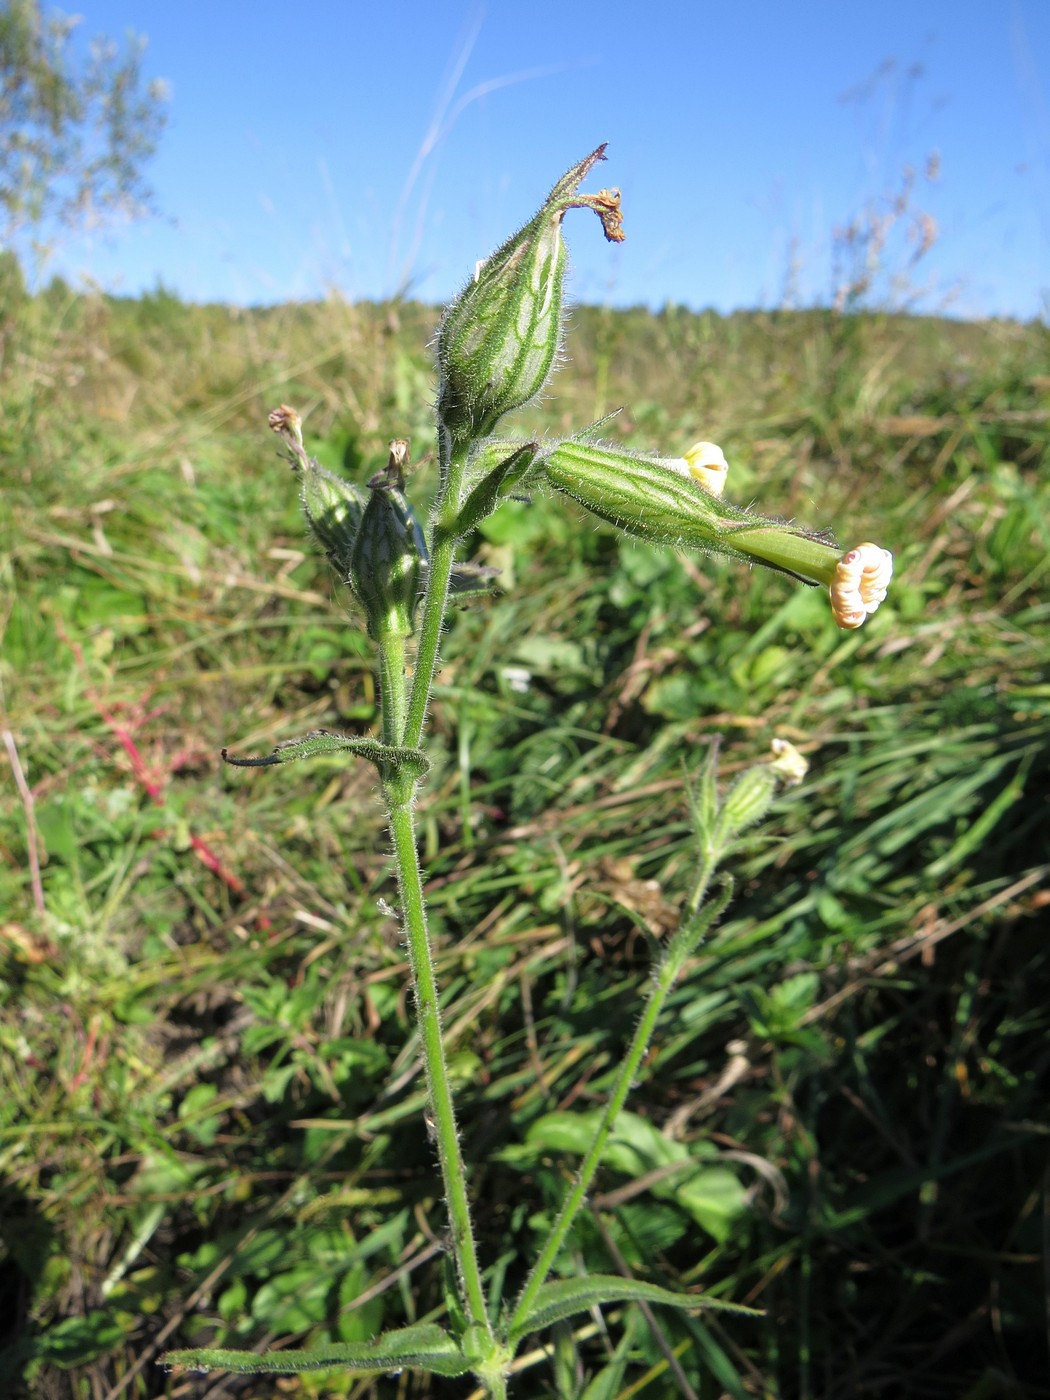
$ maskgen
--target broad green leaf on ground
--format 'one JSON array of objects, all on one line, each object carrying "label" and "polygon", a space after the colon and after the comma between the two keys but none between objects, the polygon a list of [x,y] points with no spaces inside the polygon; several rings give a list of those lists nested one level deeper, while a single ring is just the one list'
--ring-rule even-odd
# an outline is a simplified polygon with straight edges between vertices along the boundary
[{"label": "broad green leaf on ground", "polygon": [[[670,1167],[672,1172],[653,1181],[648,1189],[657,1197],[675,1202],[720,1243],[731,1234],[732,1223],[746,1208],[746,1191],[733,1171],[717,1163],[717,1149],[704,1142],[688,1145],[668,1138],[646,1119],[626,1111],[619,1115],[602,1154],[603,1164],[634,1179]],[[535,1152],[561,1151],[581,1156],[587,1152],[598,1131],[600,1109],[584,1114],[558,1112],[545,1115],[529,1126],[525,1146]]]}]

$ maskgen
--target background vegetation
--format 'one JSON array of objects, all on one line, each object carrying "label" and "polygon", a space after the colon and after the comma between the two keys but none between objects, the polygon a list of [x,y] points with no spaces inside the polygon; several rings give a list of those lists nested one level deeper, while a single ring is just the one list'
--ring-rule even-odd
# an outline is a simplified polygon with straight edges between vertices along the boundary
[{"label": "background vegetation", "polygon": [[[726,448],[732,498],[893,549],[898,573],[888,602],[859,634],[840,634],[816,591],[720,562],[644,549],[546,499],[506,506],[475,542],[505,591],[454,616],[430,727],[439,753],[423,811],[448,1027],[484,1251],[510,1293],[556,1201],[635,1015],[649,959],[639,920],[660,931],[689,881],[681,770],[718,735],[727,776],[786,736],[811,758],[810,775],[738,856],[739,897],[683,982],[632,1102],[633,1114],[565,1268],[629,1272],[764,1308],[764,1320],[624,1313],[594,1320],[526,1358],[519,1396],[1046,1396],[1045,1219],[1048,1062],[1048,643],[1050,343],[1046,327],[817,312],[701,314],[580,309],[553,396],[522,423],[566,432],[625,404],[607,434],[670,454],[705,436]],[[137,301],[85,298],[58,282],[31,298],[9,259],[0,263],[0,619],[4,787],[0,789],[1,1393],[50,1397],[458,1395],[460,1382],[166,1378],[153,1359],[164,1347],[353,1340],[441,1309],[442,1220],[372,768],[338,762],[252,774],[223,769],[218,749],[254,754],[314,726],[366,732],[376,715],[366,636],[305,537],[292,480],[264,426],[279,401],[298,407],[321,460],[360,478],[381,466],[394,434],[428,452],[431,307],[329,303],[244,312],[182,305],[162,289]],[[411,484],[420,498],[434,485],[426,465]]]}]

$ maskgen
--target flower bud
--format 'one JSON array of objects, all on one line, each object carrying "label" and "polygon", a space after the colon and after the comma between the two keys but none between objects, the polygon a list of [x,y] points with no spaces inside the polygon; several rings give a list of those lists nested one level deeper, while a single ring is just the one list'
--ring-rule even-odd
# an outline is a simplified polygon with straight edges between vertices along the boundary
[{"label": "flower bud", "polygon": [[369,634],[373,640],[384,642],[393,637],[409,637],[414,629],[414,617],[420,594],[422,575],[426,562],[426,551],[421,530],[405,497],[399,488],[376,478],[354,542],[350,565],[350,585],[365,609]]},{"label": "flower bud", "polygon": [[299,470],[301,484],[300,498],[310,529],[344,582],[348,581],[354,542],[368,503],[366,493],[355,485],[320,466],[314,459],[308,458]]},{"label": "flower bud", "polygon": [[734,531],[768,524],[760,515],[738,509],[697,486],[685,459],[656,459],[623,449],[568,439],[543,453],[542,467],[549,484],[579,501],[585,507],[631,534],[656,542],[681,547],[697,547],[736,555]]},{"label": "flower bud", "polygon": [[560,228],[565,214],[572,207],[590,207],[598,213],[609,241],[623,240],[618,191],[603,190],[596,196],[577,195],[578,185],[596,162],[605,158],[602,145],[564,175],[534,218],[477,268],[474,278],[445,311],[437,334],[437,361],[440,378],[438,404],[439,419],[455,442],[488,435],[502,415],[530,401],[546,384],[561,344],[563,291],[567,255]]},{"label": "flower bud", "polygon": [[777,778],[770,765],[760,764],[742,771],[724,798],[718,818],[717,843],[723,847],[745,829],[763,819],[775,799]]},{"label": "flower bud", "polygon": [[295,409],[283,404],[268,415],[269,426],[287,445],[289,458],[301,481],[300,498],[310,529],[344,582],[348,581],[353,545],[367,502],[366,494],[358,487],[321,467],[317,461],[306,453],[303,443],[301,418]]}]

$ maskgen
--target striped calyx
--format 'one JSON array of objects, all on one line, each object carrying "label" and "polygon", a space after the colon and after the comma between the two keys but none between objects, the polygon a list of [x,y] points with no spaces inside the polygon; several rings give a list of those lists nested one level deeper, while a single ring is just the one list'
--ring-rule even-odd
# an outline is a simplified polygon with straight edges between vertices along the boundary
[{"label": "striped calyx", "polygon": [[569,208],[590,207],[600,216],[607,240],[623,241],[618,190],[603,190],[592,196],[577,194],[578,186],[594,164],[605,158],[603,145],[565,173],[535,217],[478,268],[473,279],[447,308],[436,336],[439,380],[438,415],[454,443],[488,435],[502,415],[528,402],[542,389],[552,370],[561,342],[566,252],[560,226]]},{"label": "striped calyx", "polygon": [[324,549],[343,582],[348,582],[353,545],[367,505],[367,494],[354,484],[328,471],[311,458],[307,460],[300,473],[302,504],[311,532]]},{"label": "striped calyx", "polygon": [[542,469],[549,485],[575,499],[589,510],[632,535],[673,547],[698,549],[764,565],[828,589],[836,622],[846,630],[860,626],[885,599],[894,566],[891,553],[869,542],[843,554],[826,532],[813,532],[736,507],[697,484],[683,459],[658,459],[582,441],[565,440],[542,453]]},{"label": "striped calyx", "polygon": [[293,407],[283,404],[269,414],[269,426],[285,442],[289,458],[300,479],[300,498],[311,532],[323,549],[344,583],[348,582],[353,544],[367,504],[367,493],[352,483],[328,471],[304,451],[301,417]]},{"label": "striped calyx", "polygon": [[428,557],[423,532],[404,494],[404,470],[408,455],[408,441],[400,438],[390,443],[390,455],[386,468],[369,480],[369,499],[354,541],[350,566],[350,581],[354,592],[365,609],[369,635],[379,643],[412,635]]}]

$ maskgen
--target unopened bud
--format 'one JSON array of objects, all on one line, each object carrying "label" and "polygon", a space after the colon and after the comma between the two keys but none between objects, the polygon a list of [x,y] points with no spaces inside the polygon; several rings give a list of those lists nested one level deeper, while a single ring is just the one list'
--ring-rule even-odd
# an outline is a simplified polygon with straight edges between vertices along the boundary
[{"label": "unopened bud", "polygon": [[737,779],[726,795],[719,813],[718,824],[719,844],[726,843],[746,828],[758,822],[767,814],[776,794],[776,776],[770,765],[760,764],[745,770]]},{"label": "unopened bud", "polygon": [[379,484],[372,488],[353,546],[350,571],[352,588],[365,609],[369,635],[376,641],[383,642],[392,637],[407,637],[413,633],[415,611],[419,600],[423,570],[426,564],[426,550],[422,532],[405,497],[398,488]]},{"label": "unopened bud", "polygon": [[362,489],[320,466],[314,458],[304,458],[299,470],[301,485],[300,498],[310,529],[344,582],[348,581],[354,544],[368,502],[366,493]]},{"label": "unopened bud", "polygon": [[567,256],[560,227],[565,214],[572,207],[590,207],[598,213],[609,241],[623,240],[618,191],[604,190],[594,197],[576,194],[580,183],[595,163],[605,158],[602,145],[564,175],[534,218],[476,269],[475,276],[444,313],[437,336],[437,358],[440,380],[437,414],[454,441],[487,436],[502,415],[529,402],[542,389],[551,372],[561,343],[563,292]]}]

